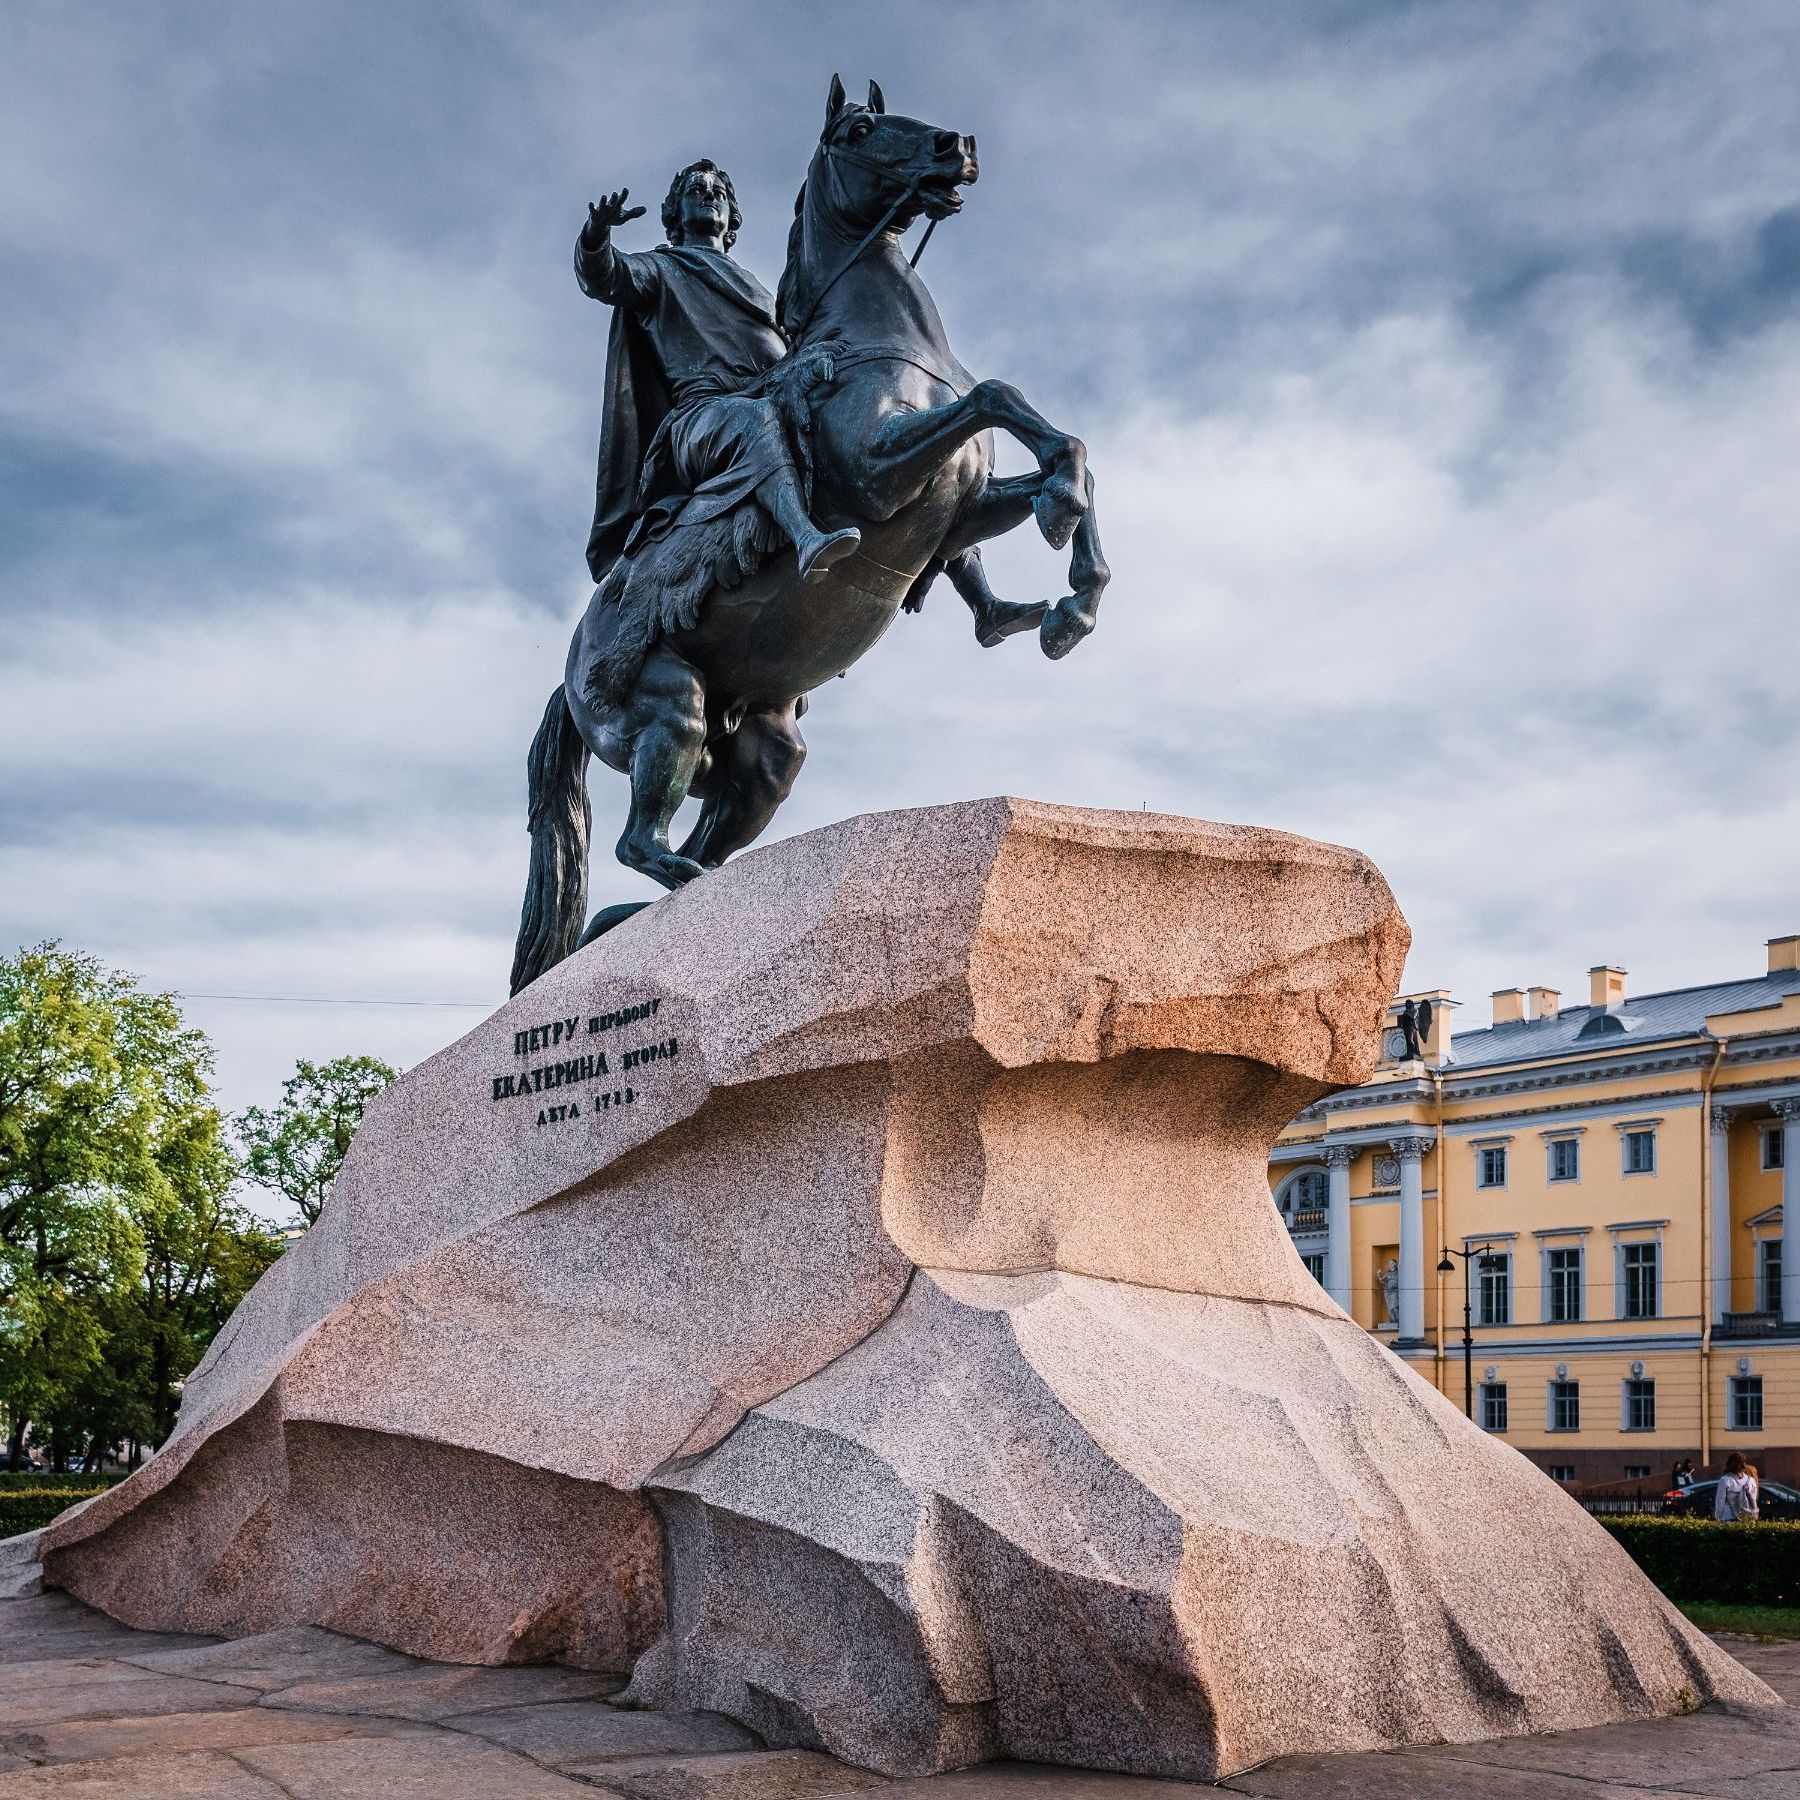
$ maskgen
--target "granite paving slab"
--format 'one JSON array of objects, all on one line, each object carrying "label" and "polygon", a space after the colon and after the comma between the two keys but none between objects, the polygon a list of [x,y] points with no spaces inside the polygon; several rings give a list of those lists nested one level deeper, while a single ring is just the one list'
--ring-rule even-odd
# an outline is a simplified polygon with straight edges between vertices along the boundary
[{"label": "granite paving slab", "polygon": [[551,1666],[482,1667],[414,1662],[406,1669],[387,1674],[339,1680],[303,1681],[265,1696],[265,1705],[329,1712],[358,1713],[426,1721],[538,1702],[600,1699],[621,1689],[619,1679]]},{"label": "granite paving slab", "polygon": [[292,1743],[237,1751],[238,1763],[273,1782],[286,1800],[348,1800],[352,1796],[380,1796],[382,1800],[550,1800],[573,1796],[594,1800],[595,1787],[554,1773],[484,1741],[441,1730],[321,1743]]},{"label": "granite paving slab", "polygon": [[292,1627],[247,1637],[131,1655],[134,1666],[166,1674],[191,1674],[272,1692],[306,1681],[339,1681],[429,1668],[419,1660],[385,1647],[315,1627]]},{"label": "granite paving slab", "polygon": [[750,1750],[758,1748],[756,1738],[742,1727],[718,1714],[622,1710],[595,1699],[510,1706],[482,1713],[445,1717],[443,1723],[510,1748],[540,1763],[557,1766],[616,1758]]},{"label": "granite paving slab", "polygon": [[591,1766],[572,1765],[568,1772],[603,1780],[608,1790],[632,1800],[820,1800],[889,1784],[885,1777],[816,1752],[801,1750],[764,1750],[685,1756],[652,1756],[618,1759]]},{"label": "granite paving slab", "polygon": [[10,1733],[3,1739],[5,1751],[33,1764],[59,1764],[150,1753],[238,1747],[288,1741],[306,1741],[357,1735],[384,1735],[398,1729],[393,1721],[348,1716],[285,1712],[253,1705],[229,1710],[72,1720],[38,1729]]},{"label": "granite paving slab", "polygon": [[0,1800],[170,1800],[288,1800],[281,1785],[248,1769],[221,1751],[198,1752],[124,1757],[19,1770],[0,1775]]}]

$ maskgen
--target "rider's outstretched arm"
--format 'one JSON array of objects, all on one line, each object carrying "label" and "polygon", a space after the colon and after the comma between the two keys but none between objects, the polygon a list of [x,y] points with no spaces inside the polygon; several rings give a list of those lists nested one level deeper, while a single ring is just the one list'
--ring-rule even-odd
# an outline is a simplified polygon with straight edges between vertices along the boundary
[{"label": "rider's outstretched arm", "polygon": [[581,289],[589,298],[643,312],[653,306],[660,287],[661,271],[656,257],[619,251],[611,242],[611,227],[643,215],[646,209],[625,207],[628,190],[622,190],[597,204],[589,203],[589,216],[577,238],[574,257],[575,273]]}]

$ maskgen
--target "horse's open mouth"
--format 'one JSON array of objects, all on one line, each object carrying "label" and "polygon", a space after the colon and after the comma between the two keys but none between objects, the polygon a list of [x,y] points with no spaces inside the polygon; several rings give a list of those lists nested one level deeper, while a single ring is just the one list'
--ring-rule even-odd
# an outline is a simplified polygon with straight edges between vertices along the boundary
[{"label": "horse's open mouth", "polygon": [[920,184],[919,197],[927,213],[934,219],[949,216],[960,211],[964,202],[955,177],[934,177]]}]

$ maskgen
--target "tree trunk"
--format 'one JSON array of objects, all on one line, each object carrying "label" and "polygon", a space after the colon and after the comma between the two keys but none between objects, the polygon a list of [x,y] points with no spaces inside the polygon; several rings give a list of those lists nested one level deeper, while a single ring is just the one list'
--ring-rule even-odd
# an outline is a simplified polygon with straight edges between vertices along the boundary
[{"label": "tree trunk", "polygon": [[25,1435],[29,1425],[28,1417],[20,1416],[14,1420],[8,1441],[7,1467],[9,1471],[19,1471],[23,1466],[23,1447]]}]

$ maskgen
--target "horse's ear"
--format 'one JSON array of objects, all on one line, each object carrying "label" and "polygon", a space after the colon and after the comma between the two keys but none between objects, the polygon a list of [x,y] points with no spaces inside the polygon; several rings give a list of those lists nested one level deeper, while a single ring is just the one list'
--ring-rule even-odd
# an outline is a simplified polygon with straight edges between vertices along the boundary
[{"label": "horse's ear", "polygon": [[829,91],[826,112],[826,123],[830,123],[846,103],[847,95],[840,77],[834,73]]},{"label": "horse's ear", "polygon": [[872,78],[869,83],[868,102],[868,110],[876,114],[885,114],[885,101],[879,86]]}]

